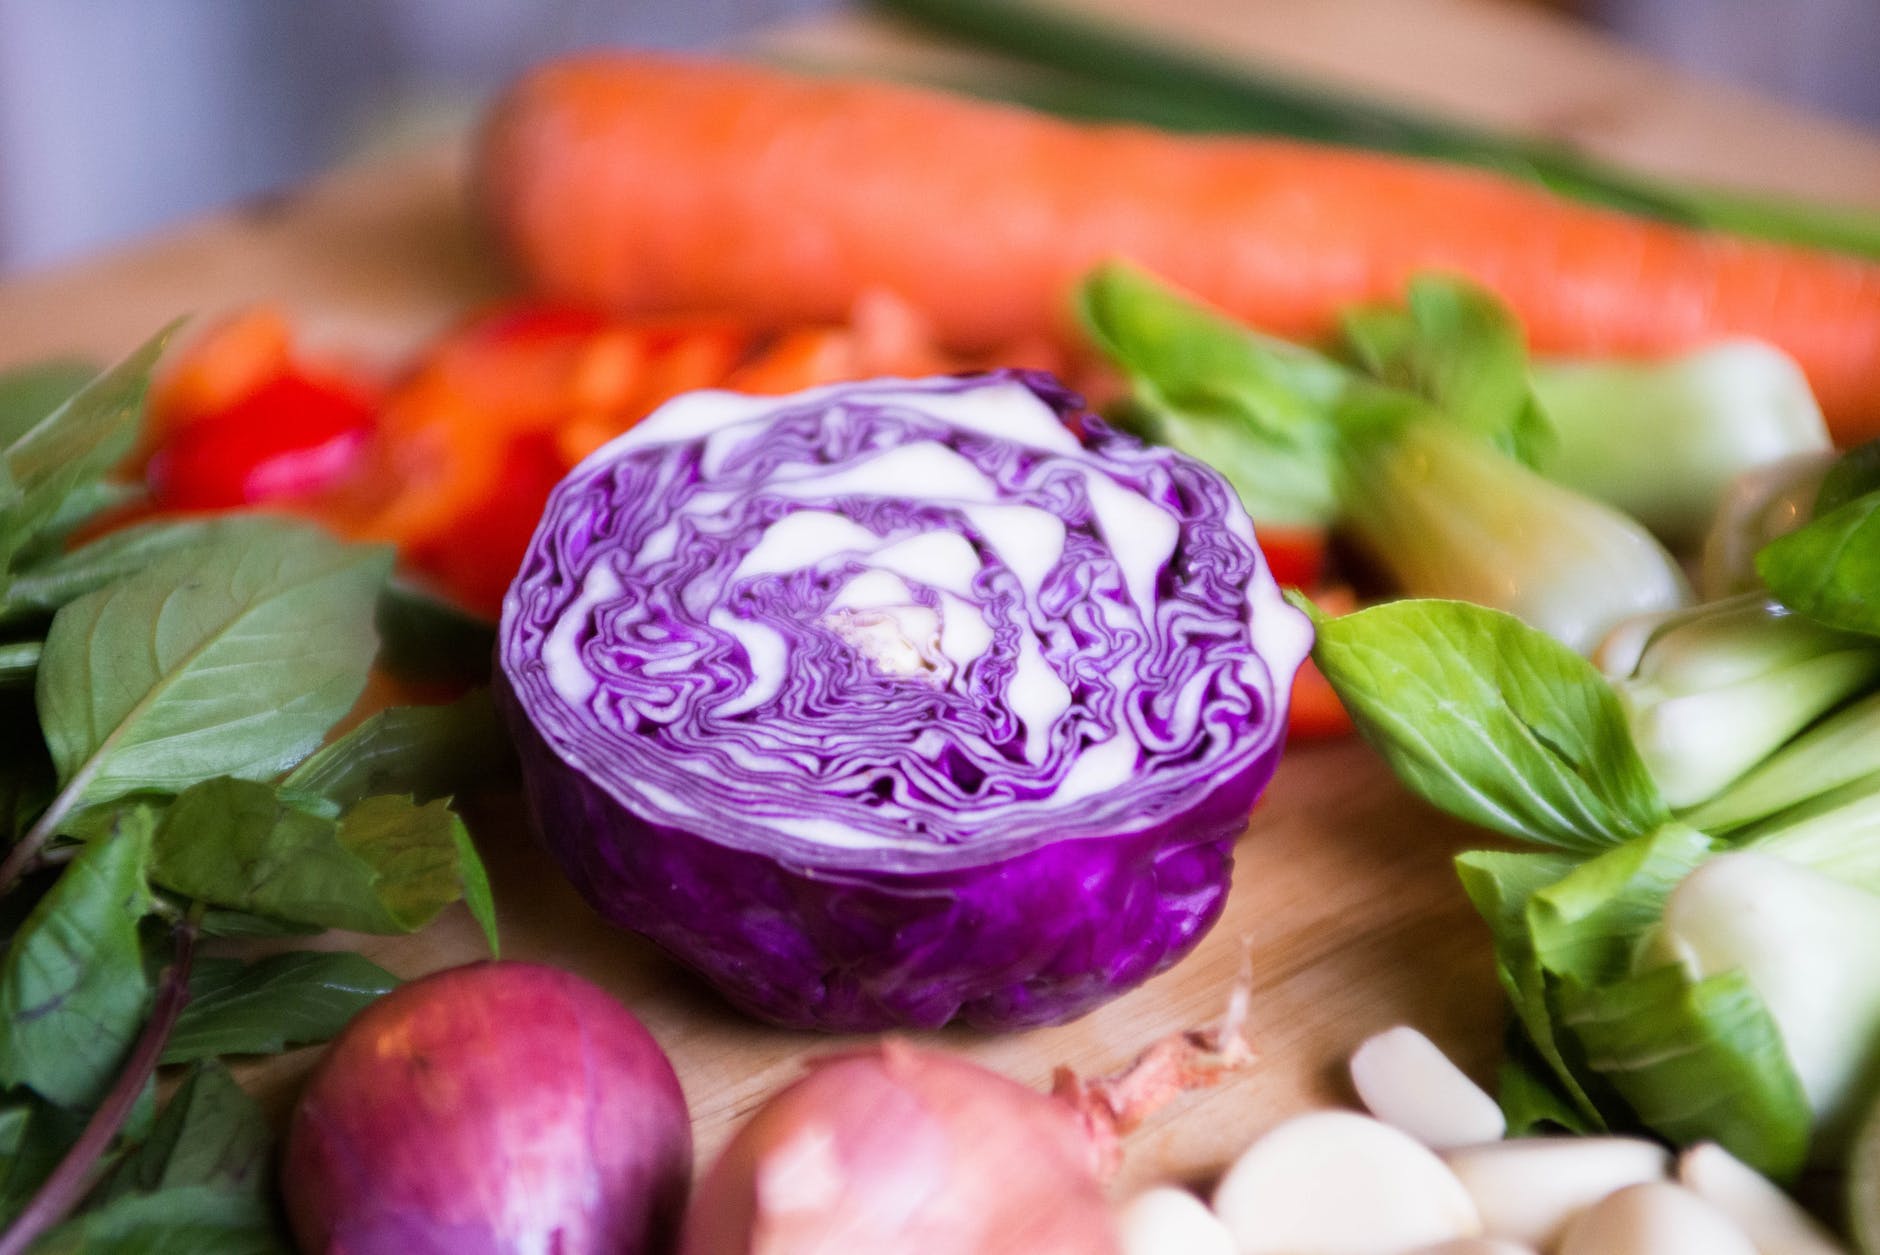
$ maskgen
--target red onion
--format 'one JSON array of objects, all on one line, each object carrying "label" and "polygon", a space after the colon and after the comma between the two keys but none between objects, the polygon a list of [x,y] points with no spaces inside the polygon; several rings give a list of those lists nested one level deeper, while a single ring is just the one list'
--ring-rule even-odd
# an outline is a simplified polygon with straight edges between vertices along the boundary
[{"label": "red onion", "polygon": [[282,1175],[288,1211],[302,1250],[360,1255],[474,1255],[519,1252],[627,1255],[670,1251],[683,1209],[691,1167],[691,1136],[685,1100],[667,1057],[636,1018],[599,988],[554,967],[493,962],[451,969],[399,988],[362,1013],[336,1041],[309,1083],[292,1122]]},{"label": "red onion", "polygon": [[1073,1108],[961,1059],[889,1039],[863,1052],[816,1061],[810,1074],[774,1096],[734,1137],[701,1183],[687,1219],[682,1255],[1105,1255],[1118,1249],[1098,1172],[1099,1149]]}]

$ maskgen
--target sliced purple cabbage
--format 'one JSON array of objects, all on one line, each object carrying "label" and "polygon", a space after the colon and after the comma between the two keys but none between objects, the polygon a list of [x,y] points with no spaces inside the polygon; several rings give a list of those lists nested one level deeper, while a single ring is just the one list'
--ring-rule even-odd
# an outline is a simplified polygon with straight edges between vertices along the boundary
[{"label": "sliced purple cabbage", "polygon": [[499,669],[536,822],[550,850],[602,915],[652,938],[752,1014],[783,1024],[844,1032],[964,1021],[1003,1028],[1069,1020],[1168,967],[1198,940],[1222,909],[1237,838],[1280,753],[1291,677],[1309,645],[1309,625],[1278,596],[1232,488],[1202,463],[1108,430],[1047,376],[1006,371],[982,376],[840,385],[776,399],[704,391],[679,398],[585,461],[554,493],[503,611]]}]

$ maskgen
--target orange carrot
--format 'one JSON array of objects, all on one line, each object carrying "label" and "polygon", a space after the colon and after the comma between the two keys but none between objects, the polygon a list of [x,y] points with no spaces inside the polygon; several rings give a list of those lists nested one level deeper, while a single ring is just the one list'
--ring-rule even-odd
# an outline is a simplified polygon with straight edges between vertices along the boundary
[{"label": "orange carrot", "polygon": [[774,325],[841,321],[860,292],[885,288],[920,311],[948,349],[976,351],[1043,332],[1071,341],[1068,292],[1092,264],[1119,254],[1276,335],[1319,338],[1345,305],[1398,297],[1412,274],[1431,269],[1464,273],[1498,292],[1523,318],[1536,351],[1652,355],[1741,334],[1779,344],[1803,364],[1841,440],[1880,433],[1880,265],[1805,250],[1694,232],[1583,206],[1490,173],[1288,141],[1175,136],[1133,126],[1088,126],[905,86],[800,77],[769,69],[626,54],[551,63],[524,80],[491,115],[480,150],[480,197],[524,276],[549,293],[633,312],[732,309]]}]

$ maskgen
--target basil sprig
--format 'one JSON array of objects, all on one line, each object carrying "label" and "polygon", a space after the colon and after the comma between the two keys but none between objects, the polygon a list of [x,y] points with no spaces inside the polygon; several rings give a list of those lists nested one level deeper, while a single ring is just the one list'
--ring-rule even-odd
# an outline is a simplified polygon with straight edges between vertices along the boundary
[{"label": "basil sprig", "polygon": [[[488,876],[448,795],[488,775],[504,754],[486,700],[380,713],[339,739],[328,738],[360,697],[382,644],[378,625],[412,618],[387,612],[390,551],[342,542],[305,523],[255,514],[149,522],[73,545],[86,523],[136,494],[109,475],[135,445],[150,371],[165,343],[162,334],[100,375],[64,364],[0,374],[0,871],[0,1252],[171,1249],[256,1252],[287,1249],[269,1195],[270,1129],[217,1059],[324,1041],[397,980],[374,963],[346,952],[281,953],[253,962],[194,954],[199,938],[319,931],[412,932],[461,899],[497,947]],[[194,1069],[159,1111],[153,1081],[157,1065],[189,1063]]]}]

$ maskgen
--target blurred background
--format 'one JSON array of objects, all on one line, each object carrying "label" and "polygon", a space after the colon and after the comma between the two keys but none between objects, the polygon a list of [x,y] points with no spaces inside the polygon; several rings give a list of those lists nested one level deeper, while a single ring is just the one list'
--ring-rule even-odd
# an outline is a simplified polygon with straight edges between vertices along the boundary
[{"label": "blurred background", "polygon": [[[525,65],[559,51],[601,43],[696,49],[724,43],[759,26],[837,8],[844,0],[0,0],[0,274],[49,265],[231,202],[260,196],[342,161],[435,137],[463,125],[482,100]],[[1597,25],[1685,69],[1737,82],[1855,122],[1880,123],[1880,0],[1473,0],[1478,3],[1539,6]]]}]

